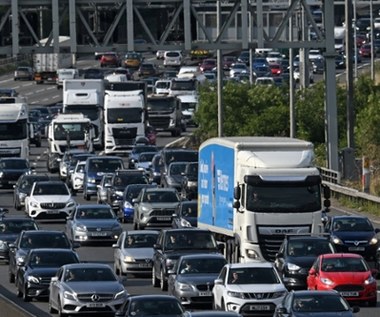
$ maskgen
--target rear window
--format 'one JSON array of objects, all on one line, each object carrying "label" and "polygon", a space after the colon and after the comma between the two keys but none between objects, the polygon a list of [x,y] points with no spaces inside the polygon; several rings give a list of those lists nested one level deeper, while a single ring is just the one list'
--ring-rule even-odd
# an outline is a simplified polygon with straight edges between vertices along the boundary
[{"label": "rear window", "polygon": [[167,57],[180,57],[180,56],[179,52],[168,52],[164,55]]}]

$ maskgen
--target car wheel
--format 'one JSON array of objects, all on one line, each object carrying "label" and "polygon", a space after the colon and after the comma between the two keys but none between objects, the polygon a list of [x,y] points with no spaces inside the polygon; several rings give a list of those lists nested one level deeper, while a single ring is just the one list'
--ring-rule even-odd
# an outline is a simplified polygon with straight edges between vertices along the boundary
[{"label": "car wheel", "polygon": [[19,288],[17,286],[16,296],[20,298],[24,295],[23,294]]},{"label": "car wheel", "polygon": [[19,199],[15,199],[15,203],[14,206],[16,210],[21,210],[21,206],[18,200]]},{"label": "car wheel", "polygon": [[9,275],[8,279],[10,283],[15,283],[15,275],[11,272],[9,270]]},{"label": "car wheel", "polygon": [[52,314],[57,312],[58,311],[54,308],[53,307],[51,303],[50,297],[49,299],[48,308],[49,313],[50,313]]},{"label": "car wheel", "polygon": [[28,294],[28,290],[25,286],[25,288],[23,292],[23,297],[22,297],[24,302],[29,302],[31,299],[30,295],[29,297]]},{"label": "car wheel", "polygon": [[218,311],[219,309],[217,305],[216,304],[215,299],[213,299],[213,303],[212,306],[213,310]]},{"label": "car wheel", "polygon": [[58,317],[68,317],[68,315],[64,313],[62,313],[62,310],[61,301],[58,297]]},{"label": "car wheel", "polygon": [[166,280],[165,279],[164,272],[165,271],[161,270],[160,275],[160,287],[162,291],[167,291],[168,287],[168,284]]},{"label": "car wheel", "polygon": [[222,310],[227,311],[227,308],[225,304],[224,299],[222,299],[221,304],[221,306]]},{"label": "car wheel", "polygon": [[84,198],[87,202],[88,201],[90,200],[90,196],[86,193],[84,193]]},{"label": "car wheel", "polygon": [[159,285],[159,280],[157,279],[155,269],[153,264],[152,273],[152,286],[154,287],[158,287]]},{"label": "car wheel", "polygon": [[120,270],[117,265],[116,261],[114,261],[114,270],[115,274],[119,276],[120,274],[121,276],[120,271]]},{"label": "car wheel", "polygon": [[368,302],[368,306],[371,307],[376,307],[377,305],[377,299],[376,298],[373,300]]},{"label": "car wheel", "polygon": [[134,230],[138,230],[138,226],[136,222],[134,220],[133,224],[133,228]]}]

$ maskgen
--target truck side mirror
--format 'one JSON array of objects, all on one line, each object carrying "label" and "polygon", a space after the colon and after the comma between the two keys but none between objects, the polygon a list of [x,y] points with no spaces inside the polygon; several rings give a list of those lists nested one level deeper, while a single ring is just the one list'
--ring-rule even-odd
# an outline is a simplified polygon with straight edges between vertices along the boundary
[{"label": "truck side mirror", "polygon": [[241,188],[239,186],[235,186],[237,187],[234,187],[234,199],[239,200],[240,200],[241,196]]},{"label": "truck side mirror", "polygon": [[326,199],[330,199],[331,195],[331,191],[329,187],[325,185],[323,185],[323,190],[324,198]]}]

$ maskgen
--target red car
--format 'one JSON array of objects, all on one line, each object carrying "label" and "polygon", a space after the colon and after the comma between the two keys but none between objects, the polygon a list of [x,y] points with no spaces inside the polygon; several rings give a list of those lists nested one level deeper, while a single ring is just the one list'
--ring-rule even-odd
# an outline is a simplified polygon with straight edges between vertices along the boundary
[{"label": "red car", "polygon": [[349,253],[336,253],[334,254],[324,254],[319,256],[309,271],[307,279],[307,286],[309,290],[336,290],[350,302],[368,302],[369,306],[376,306],[377,302],[377,291],[376,276],[378,272],[376,269],[371,269],[365,260],[361,255]]},{"label": "red car", "polygon": [[114,67],[120,67],[120,60],[118,54],[114,52],[109,52],[103,54],[100,59],[100,66],[103,67],[111,66]]},{"label": "red car", "polygon": [[271,70],[272,76],[280,76],[282,73],[282,68],[280,64],[272,63],[273,64],[269,64],[269,66]]},{"label": "red car", "polygon": [[200,69],[202,72],[211,71],[217,66],[217,60],[215,59],[204,59],[202,63],[200,65]]},{"label": "red car", "polygon": [[371,57],[371,44],[363,44],[359,49],[359,54],[363,57]]}]

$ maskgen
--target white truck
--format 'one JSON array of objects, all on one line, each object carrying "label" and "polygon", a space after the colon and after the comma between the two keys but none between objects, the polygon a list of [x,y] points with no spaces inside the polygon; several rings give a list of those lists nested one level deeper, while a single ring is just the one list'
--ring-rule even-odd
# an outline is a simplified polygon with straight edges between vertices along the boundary
[{"label": "white truck", "polygon": [[[60,36],[59,39],[60,53],[37,53],[33,54],[34,79],[37,84],[41,84],[45,82],[56,83],[58,77],[57,70],[65,68],[71,68],[73,65],[72,55],[69,50],[70,48],[70,37],[64,36]],[[49,38],[45,38],[40,41],[39,46],[46,46]],[[54,40],[51,40],[50,46],[54,44]]]},{"label": "white truck", "polygon": [[312,143],[297,139],[282,137],[227,137],[209,139],[200,146],[199,153],[198,194],[199,210],[198,227],[208,229],[215,233],[218,241],[224,243],[226,259],[230,262],[248,262],[258,260],[273,261],[286,234],[306,234],[322,232],[322,213],[328,211],[330,194],[329,188],[321,185],[321,178],[318,168],[313,165],[314,151]]},{"label": "white truck", "polygon": [[345,43],[346,27],[344,26],[336,26],[335,25],[334,30],[335,49],[337,53],[340,53],[345,50]]},{"label": "white truck", "polygon": [[57,72],[57,82],[56,80],[57,89],[62,89],[63,87],[63,82],[66,80],[75,79],[79,78],[79,73],[78,69],[73,68],[69,68],[67,69],[58,69]]},{"label": "white truck", "polygon": [[112,84],[108,87],[113,90],[105,90],[105,101],[104,105],[105,117],[105,154],[129,154],[137,138],[145,136],[147,120],[146,103],[146,83],[142,82],[127,82],[116,85]]},{"label": "white truck", "polygon": [[16,157],[28,159],[29,157],[29,146],[28,123],[28,107],[26,103],[12,103],[10,104],[1,104],[0,109],[0,157]]},{"label": "white truck", "polygon": [[68,114],[58,114],[50,123],[48,127],[48,154],[47,167],[48,171],[53,173],[58,171],[60,160],[66,150],[73,149],[82,149],[88,152],[93,152],[94,129],[90,119],[85,116],[81,113],[70,113]]},{"label": "white truck", "polygon": [[103,112],[104,104],[104,81],[101,79],[66,79],[63,84],[63,113],[81,113],[90,119],[95,131],[95,136],[93,141],[95,149],[103,150],[104,144],[104,110]]}]

